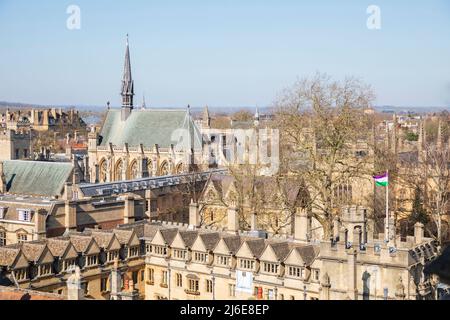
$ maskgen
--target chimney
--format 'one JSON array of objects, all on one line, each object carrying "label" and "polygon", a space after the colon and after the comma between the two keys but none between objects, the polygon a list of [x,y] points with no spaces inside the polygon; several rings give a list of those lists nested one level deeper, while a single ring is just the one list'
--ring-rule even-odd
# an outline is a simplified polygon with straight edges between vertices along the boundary
[{"label": "chimney", "polygon": [[84,172],[84,182],[89,183],[90,181],[90,173],[89,160],[89,156],[87,155],[83,158]]},{"label": "chimney", "polygon": [[295,240],[296,240],[303,243],[308,243],[308,215],[306,209],[302,208],[297,208],[296,210],[294,226],[294,236]]},{"label": "chimney", "polygon": [[256,212],[253,212],[251,215],[251,230],[253,231],[257,231],[257,216]]},{"label": "chimney", "polygon": [[228,207],[227,214],[227,218],[228,222],[227,225],[227,229],[228,233],[230,233],[237,234],[239,230],[239,221],[238,212],[235,203],[233,203]]},{"label": "chimney", "polygon": [[35,240],[40,240],[45,239],[46,235],[46,223],[47,213],[45,210],[41,209],[35,212],[35,223],[37,239]]},{"label": "chimney", "polygon": [[126,195],[125,198],[124,217],[124,224],[127,224],[135,222],[135,204],[134,197],[131,195]]},{"label": "chimney", "polygon": [[357,288],[356,266],[356,262],[357,252],[355,249],[352,249],[348,251],[347,256],[347,270],[348,268],[347,283],[348,287],[347,288],[347,293],[351,300],[357,300],[358,293]]},{"label": "chimney", "polygon": [[195,229],[199,227],[200,227],[200,220],[199,207],[197,203],[196,204],[192,198],[190,205],[189,206],[189,225],[191,229]]},{"label": "chimney", "polygon": [[84,290],[82,286],[81,272],[79,267],[77,265],[73,271],[72,269],[72,275],[68,278],[67,283],[67,288],[68,300],[84,300]]},{"label": "chimney", "polygon": [[418,222],[414,225],[414,234],[415,244],[419,244],[423,243],[424,237],[424,226],[422,223]]}]

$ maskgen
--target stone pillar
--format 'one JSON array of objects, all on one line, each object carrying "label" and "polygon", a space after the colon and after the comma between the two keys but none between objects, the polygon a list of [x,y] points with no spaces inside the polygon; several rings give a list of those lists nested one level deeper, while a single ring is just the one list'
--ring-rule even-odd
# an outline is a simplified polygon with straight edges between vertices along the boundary
[{"label": "stone pillar", "polygon": [[415,244],[420,244],[423,242],[424,236],[424,226],[422,223],[418,222],[414,225],[414,234]]},{"label": "stone pillar", "polygon": [[228,207],[227,214],[227,229],[228,233],[236,234],[239,230],[239,222],[238,211],[234,202]]},{"label": "stone pillar", "polygon": [[89,156],[86,155],[83,160],[84,170],[84,182],[89,183],[90,181],[90,173],[89,160]]},{"label": "stone pillar", "polygon": [[82,281],[80,268],[77,265],[73,271],[72,270],[72,275],[68,278],[67,283],[67,292],[68,296],[67,299],[70,300],[83,300],[84,298],[84,290],[82,286]]},{"label": "stone pillar", "polygon": [[194,203],[193,198],[189,206],[189,226],[194,229],[200,227],[200,220],[199,207],[197,203]]},{"label": "stone pillar", "polygon": [[302,243],[308,243],[308,215],[306,209],[302,208],[297,208],[296,210],[294,226],[294,239]]},{"label": "stone pillar", "polygon": [[367,236],[366,243],[373,243],[374,239],[374,231],[375,227],[374,220],[372,219],[368,219],[367,226]]},{"label": "stone pillar", "polygon": [[135,198],[131,195],[126,195],[124,201],[125,199],[124,212],[124,224],[127,224],[135,222]]},{"label": "stone pillar", "polygon": [[350,249],[347,253],[347,277],[346,281],[348,286],[347,289],[347,293],[351,300],[357,300],[358,295],[357,288],[356,266],[357,251],[354,249]]},{"label": "stone pillar", "polygon": [[330,300],[330,290],[331,286],[330,279],[328,273],[325,273],[325,274],[322,279],[321,284],[321,288],[320,299],[323,300]]}]

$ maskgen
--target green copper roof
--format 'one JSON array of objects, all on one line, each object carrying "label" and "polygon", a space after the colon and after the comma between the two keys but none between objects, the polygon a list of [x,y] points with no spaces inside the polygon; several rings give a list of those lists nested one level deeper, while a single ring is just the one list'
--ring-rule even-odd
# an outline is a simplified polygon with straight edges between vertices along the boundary
[{"label": "green copper roof", "polygon": [[126,121],[121,120],[121,109],[109,109],[101,132],[101,146],[109,145],[111,142],[114,146],[123,147],[127,142],[129,146],[138,146],[141,144],[148,148],[152,148],[157,143],[159,147],[168,148],[172,144],[177,145],[177,141],[172,140],[173,133],[178,129],[187,129],[189,124],[193,126],[195,134],[195,148],[201,147],[201,135],[197,127],[190,116],[188,117],[186,110],[161,110],[155,109],[133,110]]},{"label": "green copper roof", "polygon": [[65,183],[70,177],[73,167],[71,163],[57,163],[49,162],[27,161],[3,161],[4,169],[8,193],[15,194],[32,195],[50,197],[61,195]]}]

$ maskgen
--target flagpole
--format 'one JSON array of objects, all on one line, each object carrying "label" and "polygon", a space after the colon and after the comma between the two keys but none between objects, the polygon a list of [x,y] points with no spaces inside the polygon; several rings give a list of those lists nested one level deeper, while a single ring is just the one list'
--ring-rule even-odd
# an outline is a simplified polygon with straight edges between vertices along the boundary
[{"label": "flagpole", "polygon": [[390,233],[389,226],[389,179],[389,170],[387,170],[387,176],[386,195],[386,221],[385,238],[386,242],[389,242],[390,238],[389,233]]}]

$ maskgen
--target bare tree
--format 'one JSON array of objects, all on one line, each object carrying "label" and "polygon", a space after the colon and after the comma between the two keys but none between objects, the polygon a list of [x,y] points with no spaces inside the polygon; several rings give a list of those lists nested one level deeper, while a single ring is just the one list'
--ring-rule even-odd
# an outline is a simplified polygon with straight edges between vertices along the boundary
[{"label": "bare tree", "polygon": [[314,218],[318,220],[324,229],[324,238],[328,239],[331,235],[333,218],[338,212],[333,200],[335,188],[355,178],[368,177],[368,173],[372,173],[374,167],[369,165],[367,153],[357,153],[355,148],[359,142],[369,140],[371,132],[369,118],[364,112],[374,98],[370,88],[354,78],[348,78],[341,82],[331,80],[327,75],[317,74],[314,78],[299,80],[293,87],[289,88],[276,104],[276,120],[281,136],[281,165],[283,174],[301,177],[309,194],[309,204]]}]

